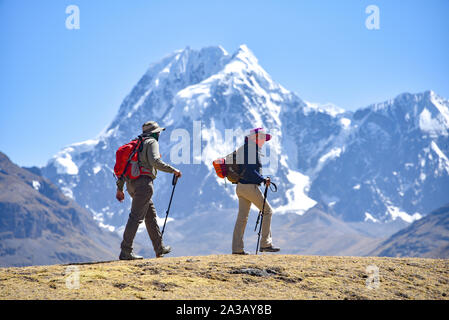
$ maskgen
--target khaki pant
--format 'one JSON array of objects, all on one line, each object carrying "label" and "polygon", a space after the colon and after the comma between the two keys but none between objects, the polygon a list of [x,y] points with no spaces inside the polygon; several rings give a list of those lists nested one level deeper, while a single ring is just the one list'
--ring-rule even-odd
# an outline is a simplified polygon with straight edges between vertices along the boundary
[{"label": "khaki pant", "polygon": [[132,202],[131,211],[125,228],[121,245],[121,249],[126,252],[132,252],[132,245],[139,226],[144,220],[145,222],[146,228],[153,245],[156,255],[162,253],[162,246],[163,246],[161,233],[156,219],[157,215],[154,205],[151,199],[153,194],[153,180],[148,176],[140,176],[138,179],[127,182],[127,190],[132,198]]},{"label": "khaki pant", "polygon": [[[232,249],[233,253],[238,253],[244,251],[244,245],[243,241],[244,233],[248,219],[250,208],[252,203],[261,211],[263,206],[264,198],[262,193],[260,190],[258,185],[254,184],[244,184],[238,183],[236,189],[236,193],[239,199],[239,210],[233,234]],[[267,200],[265,203],[261,237],[260,247],[268,247],[272,245],[271,232],[271,225],[272,209]]]}]

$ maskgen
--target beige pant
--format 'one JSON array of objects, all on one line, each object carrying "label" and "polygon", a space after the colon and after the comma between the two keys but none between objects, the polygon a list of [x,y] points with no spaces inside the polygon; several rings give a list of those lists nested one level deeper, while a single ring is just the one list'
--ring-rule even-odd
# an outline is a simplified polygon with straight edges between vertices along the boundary
[{"label": "beige pant", "polygon": [[[243,238],[250,210],[251,204],[253,204],[261,211],[263,206],[264,198],[262,193],[260,190],[258,185],[254,184],[244,184],[238,183],[236,189],[236,193],[239,199],[239,210],[233,234],[232,249],[233,253],[238,253],[244,251],[244,247]],[[271,225],[272,209],[267,200],[264,209],[264,213],[262,227],[260,247],[268,247],[272,245],[271,232],[270,227]]]}]

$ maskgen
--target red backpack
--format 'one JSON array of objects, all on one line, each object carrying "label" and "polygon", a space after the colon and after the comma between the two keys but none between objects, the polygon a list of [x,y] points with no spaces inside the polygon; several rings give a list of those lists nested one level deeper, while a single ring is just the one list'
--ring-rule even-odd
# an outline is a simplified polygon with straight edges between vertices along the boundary
[{"label": "red backpack", "polygon": [[145,169],[141,168],[139,165],[139,152],[142,151],[143,145],[143,139],[140,135],[139,137],[124,145],[118,148],[116,152],[116,162],[114,168],[114,173],[117,178],[121,178],[125,176],[131,179],[136,179],[143,173],[147,173]]}]

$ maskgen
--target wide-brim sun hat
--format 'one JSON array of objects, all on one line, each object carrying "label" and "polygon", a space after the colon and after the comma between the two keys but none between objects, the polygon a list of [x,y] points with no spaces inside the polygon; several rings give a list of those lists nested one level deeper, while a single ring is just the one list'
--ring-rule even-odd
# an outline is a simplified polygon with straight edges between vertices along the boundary
[{"label": "wide-brim sun hat", "polygon": [[153,121],[147,121],[149,122],[145,122],[142,126],[142,131],[146,133],[157,133],[165,130],[167,128],[161,127],[159,126],[157,122]]}]

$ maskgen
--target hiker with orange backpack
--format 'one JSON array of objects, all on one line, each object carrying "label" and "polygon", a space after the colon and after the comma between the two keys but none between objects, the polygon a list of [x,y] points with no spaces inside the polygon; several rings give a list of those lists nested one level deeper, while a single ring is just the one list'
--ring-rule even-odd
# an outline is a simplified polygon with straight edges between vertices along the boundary
[{"label": "hiker with orange backpack", "polygon": [[236,159],[242,159],[241,169],[242,175],[237,184],[236,191],[239,201],[239,209],[233,233],[232,250],[232,254],[247,254],[244,250],[244,246],[243,239],[251,204],[253,204],[260,210],[263,217],[261,228],[261,233],[260,252],[277,252],[281,249],[272,245],[271,230],[271,225],[272,209],[266,198],[266,191],[264,196],[259,188],[262,181],[268,189],[271,183],[271,179],[262,176],[261,171],[260,150],[265,143],[271,139],[271,135],[265,133],[263,128],[257,128],[251,130],[249,135],[245,137],[245,144],[237,150]]},{"label": "hiker with orange backpack", "polygon": [[181,177],[181,172],[168,164],[162,161],[159,151],[159,144],[158,142],[160,133],[165,130],[153,121],[149,121],[142,125],[143,132],[139,137],[128,144],[120,147],[116,154],[116,163],[114,169],[115,175],[118,177],[116,199],[121,202],[125,199],[123,188],[126,183],[128,193],[132,198],[131,212],[124,231],[119,260],[129,260],[142,259],[143,257],[134,254],[132,245],[140,223],[145,222],[146,228],[149,236],[152,242],[156,257],[161,257],[171,251],[170,246],[164,246],[162,239],[162,235],[156,220],[157,216],[156,210],[151,198],[154,192],[153,185],[153,180],[156,179],[157,170],[175,174],[176,179]]},{"label": "hiker with orange backpack", "polygon": [[[261,227],[258,235],[262,237],[259,250],[259,244],[255,251],[268,252],[277,252],[281,249],[272,245],[271,230],[271,226],[272,208],[266,199],[267,189],[272,183],[269,177],[266,178],[262,176],[261,171],[260,150],[265,143],[271,139],[271,135],[265,133],[262,127],[250,130],[250,135],[245,137],[245,143],[235,151],[224,158],[213,161],[213,165],[218,176],[222,178],[226,178],[234,184],[237,184],[236,191],[239,201],[239,209],[233,233],[232,250],[232,254],[247,254],[244,250],[244,244],[243,239],[251,205],[253,204],[261,211],[259,217],[262,216]],[[264,196],[259,188],[262,182],[266,185]]]}]

